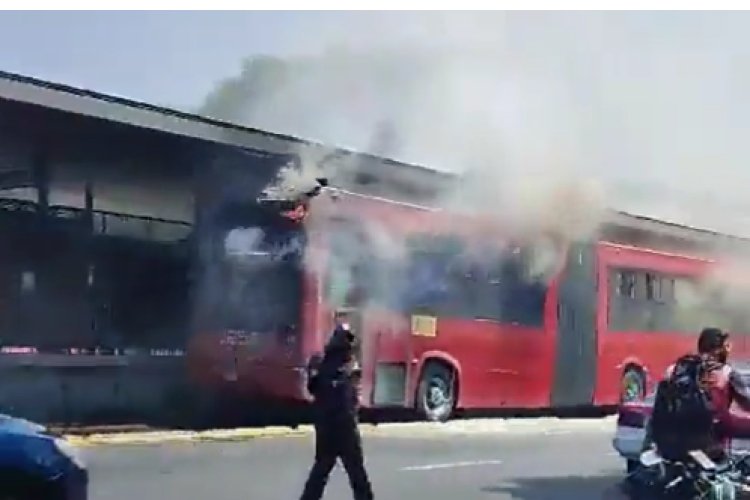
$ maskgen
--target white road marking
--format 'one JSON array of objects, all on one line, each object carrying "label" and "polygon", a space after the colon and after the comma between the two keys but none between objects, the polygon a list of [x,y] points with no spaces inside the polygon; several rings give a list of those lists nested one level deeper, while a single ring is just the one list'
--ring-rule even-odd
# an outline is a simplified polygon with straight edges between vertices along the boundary
[{"label": "white road marking", "polygon": [[486,460],[484,461],[470,461],[449,463],[412,466],[404,467],[399,470],[404,471],[424,471],[442,469],[465,467],[492,465],[499,465],[503,462],[499,460]]}]

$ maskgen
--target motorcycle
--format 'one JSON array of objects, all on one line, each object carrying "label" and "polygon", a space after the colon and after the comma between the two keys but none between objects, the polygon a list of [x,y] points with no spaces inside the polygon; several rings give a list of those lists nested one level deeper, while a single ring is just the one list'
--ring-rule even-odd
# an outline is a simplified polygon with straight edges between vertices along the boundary
[{"label": "motorcycle", "polygon": [[643,452],[640,457],[638,467],[627,477],[626,490],[632,500],[660,500],[664,499],[685,500],[736,500],[747,497],[750,472],[750,455],[729,458],[721,463],[714,462],[701,449],[688,452],[683,460],[669,460],[661,456],[655,448]]}]

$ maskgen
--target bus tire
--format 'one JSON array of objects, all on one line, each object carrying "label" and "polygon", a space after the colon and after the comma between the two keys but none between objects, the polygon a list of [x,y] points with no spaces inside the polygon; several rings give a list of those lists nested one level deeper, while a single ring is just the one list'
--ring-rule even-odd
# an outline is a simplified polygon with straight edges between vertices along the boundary
[{"label": "bus tire", "polygon": [[453,369],[440,362],[431,361],[426,363],[421,375],[417,395],[417,411],[427,420],[433,422],[446,422],[452,414],[455,406],[457,385]]},{"label": "bus tire", "polygon": [[620,404],[641,400],[645,397],[646,387],[646,377],[641,367],[631,366],[624,371],[621,381],[621,386],[619,400]]}]

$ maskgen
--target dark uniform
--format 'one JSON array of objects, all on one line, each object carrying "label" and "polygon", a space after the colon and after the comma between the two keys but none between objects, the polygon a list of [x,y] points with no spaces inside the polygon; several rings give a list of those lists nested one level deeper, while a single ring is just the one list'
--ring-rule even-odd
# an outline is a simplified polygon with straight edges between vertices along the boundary
[{"label": "dark uniform", "polygon": [[339,457],[348,475],[355,500],[370,500],[374,498],[364,463],[361,439],[358,427],[358,398],[357,375],[352,373],[349,367],[353,357],[353,343],[350,332],[343,328],[337,328],[328,344],[324,355],[317,368],[313,367],[308,382],[308,389],[314,397],[315,427],[315,460],[300,500],[317,500],[321,499],[331,471]]}]

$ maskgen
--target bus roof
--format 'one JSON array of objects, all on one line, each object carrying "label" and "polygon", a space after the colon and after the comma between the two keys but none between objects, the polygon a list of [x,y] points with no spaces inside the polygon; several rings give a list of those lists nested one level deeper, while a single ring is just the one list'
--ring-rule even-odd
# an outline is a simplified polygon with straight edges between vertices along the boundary
[{"label": "bus roof", "polygon": [[634,214],[616,210],[610,210],[605,220],[606,223],[615,225],[683,238],[688,238],[701,241],[708,243],[713,243],[722,242],[731,244],[750,245],[750,238],[737,236],[661,220],[646,216]]},{"label": "bus roof", "polygon": [[606,241],[599,241],[598,245],[605,248],[618,249],[624,250],[630,252],[636,252],[644,254],[659,255],[659,256],[680,258],[709,263],[714,263],[715,259],[708,258],[701,256],[697,256],[684,253],[672,252],[658,249],[646,248],[638,246],[619,243],[615,243]]}]

